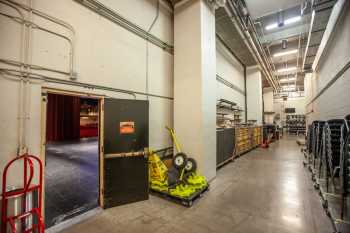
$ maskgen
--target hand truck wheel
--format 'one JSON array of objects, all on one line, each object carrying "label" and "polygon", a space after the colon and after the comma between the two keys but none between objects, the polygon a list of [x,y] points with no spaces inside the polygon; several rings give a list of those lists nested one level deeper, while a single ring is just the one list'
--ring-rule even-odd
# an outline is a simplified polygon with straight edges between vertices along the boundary
[{"label": "hand truck wheel", "polygon": [[173,158],[173,164],[176,169],[181,169],[185,167],[187,163],[187,155],[183,153],[179,152],[181,153],[177,153]]},{"label": "hand truck wheel", "polygon": [[195,172],[197,168],[197,164],[195,160],[192,158],[188,158],[187,161],[185,168],[185,171],[189,173],[194,172]]}]

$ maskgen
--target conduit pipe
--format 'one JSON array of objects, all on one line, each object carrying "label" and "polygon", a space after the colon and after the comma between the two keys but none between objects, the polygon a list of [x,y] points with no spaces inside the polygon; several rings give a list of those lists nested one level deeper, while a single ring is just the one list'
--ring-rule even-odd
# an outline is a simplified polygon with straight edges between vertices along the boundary
[{"label": "conduit pipe", "polygon": [[247,47],[252,54],[255,60],[265,75],[272,87],[276,90],[278,89],[273,79],[269,74],[269,72],[256,47],[247,29],[245,29],[243,25],[239,24],[240,19],[236,11],[236,10],[231,1],[227,1],[228,5],[225,5],[225,10],[239,33]]},{"label": "conduit pipe", "polygon": [[122,89],[114,88],[98,85],[79,82],[76,81],[66,80],[56,78],[45,75],[40,74],[31,72],[30,73],[25,71],[21,72],[20,70],[12,69],[8,69],[0,68],[0,73],[2,73],[13,76],[18,78],[23,79],[23,76],[28,75],[30,80],[36,80],[45,82],[61,84],[75,86],[92,89],[104,90],[109,91],[122,93],[132,95],[136,100],[136,95],[139,95],[148,96],[166,99],[171,100],[174,98],[170,97],[152,94],[149,94],[141,92]]},{"label": "conduit pipe", "polygon": [[[248,31],[249,35],[249,36],[253,38],[255,42],[254,45],[256,45],[257,44],[259,49],[263,56],[263,62],[265,62],[268,67],[268,73],[270,74],[273,81],[279,88],[280,86],[279,81],[278,81],[275,79],[273,71],[272,71],[274,68],[275,67],[270,64],[274,64],[273,63],[271,59],[271,56],[267,56],[267,55],[258,38],[257,39],[257,34],[258,34],[255,28],[254,24],[251,19],[249,15],[245,16],[247,17],[248,28],[243,21],[241,15],[240,17],[238,13],[238,16],[241,22],[241,24],[246,31]],[[253,30],[253,31],[250,35],[249,31],[249,28]],[[241,0],[240,3],[242,3]]]},{"label": "conduit pipe", "polygon": [[88,8],[98,14],[115,23],[129,31],[142,38],[146,40],[172,54],[173,52],[173,46],[163,41],[157,37],[149,33],[145,30],[143,29],[139,26],[131,22],[103,4],[98,1],[94,0],[73,0],[76,2]]},{"label": "conduit pipe", "polygon": [[73,80],[74,76],[74,63],[75,43],[75,31],[73,27],[68,23],[64,21],[49,15],[45,13],[35,9],[30,6],[25,5],[11,0],[0,0],[0,2],[6,4],[7,6],[10,2],[10,4],[15,7],[18,7],[28,12],[50,21],[67,29],[70,31],[72,39],[71,40],[72,48],[70,54],[70,76]]},{"label": "conduit pipe", "polygon": [[[32,8],[32,0],[28,0],[28,5],[21,4],[10,0],[4,1],[5,0],[0,0],[1,3],[13,9],[18,13],[20,17],[10,15],[0,12],[0,15],[7,17],[23,25],[22,26],[21,36],[22,38],[21,45],[21,57],[19,62],[4,59],[0,59],[3,63],[20,66],[20,71],[22,75],[20,81],[19,100],[19,104],[18,149],[18,154],[26,153],[28,150],[26,137],[30,134],[28,132],[27,122],[30,118],[30,114],[29,111],[31,103],[30,82],[28,74],[29,74],[32,68],[54,72],[59,72],[57,73],[68,75],[73,79],[73,68],[74,60],[73,62],[74,52],[74,37],[75,33],[73,27],[61,20],[55,18]],[[70,43],[70,50],[69,73],[39,66],[31,65],[31,34],[32,28],[34,28],[60,37],[66,40]],[[33,14],[34,14],[68,29],[72,34],[72,39],[64,35],[39,26],[32,22]],[[24,15],[20,9],[27,11],[29,19],[25,19]]]},{"label": "conduit pipe", "polygon": [[20,62],[8,59],[4,59],[0,58],[0,62],[11,66],[23,67],[25,68],[30,67],[30,69],[37,70],[47,71],[69,76],[71,74],[68,72],[66,72],[55,69],[45,67],[36,65],[25,64],[25,63]]},{"label": "conduit pipe", "polygon": [[[24,103],[25,99],[24,94],[24,83],[23,76],[20,81],[19,90],[18,119],[18,137],[17,154],[20,154],[24,148],[23,138],[24,132],[23,127],[24,129]],[[20,55],[20,71],[23,72],[25,68],[23,65],[26,59],[25,57],[26,51],[25,53],[26,43],[26,28],[25,24],[21,24],[21,34]],[[1,2],[5,5],[13,9],[19,14],[20,18],[24,20],[24,14],[16,7],[7,2]]]},{"label": "conduit pipe", "polygon": [[[0,15],[11,19],[18,23],[22,24],[28,27],[29,27],[30,25],[31,29],[35,29],[43,31],[48,33],[62,38],[68,42],[70,46],[70,54],[72,54],[73,48],[73,41],[68,37],[62,34],[53,31],[42,27],[28,20],[13,16],[0,12]],[[66,75],[70,76],[72,72],[71,67],[71,65],[70,65],[69,70],[68,72],[58,70],[49,68],[41,67],[42,70],[45,70],[55,72]],[[27,68],[38,67],[40,67],[35,65],[31,65],[31,62],[28,61],[24,63],[20,63],[25,67]],[[14,61],[9,60],[5,59],[0,59],[0,61],[13,63]],[[71,64],[72,64],[72,60],[71,62],[72,57],[70,55],[70,59],[69,64]],[[29,46],[29,44],[26,45]]]},{"label": "conduit pipe", "polygon": [[[149,91],[149,41],[147,37],[146,44],[146,89],[145,87],[147,95],[148,93]],[[148,30],[147,31],[148,35],[149,35],[158,18],[159,18],[160,2],[160,0],[157,1],[157,6],[156,15],[151,24]],[[148,96],[147,96],[147,100],[148,100]]]}]

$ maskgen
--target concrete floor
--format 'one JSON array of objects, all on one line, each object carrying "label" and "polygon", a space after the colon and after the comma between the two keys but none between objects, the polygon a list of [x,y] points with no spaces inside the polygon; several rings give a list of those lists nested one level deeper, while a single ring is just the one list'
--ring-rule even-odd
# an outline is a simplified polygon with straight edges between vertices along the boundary
[{"label": "concrete floor", "polygon": [[312,186],[308,171],[302,165],[303,157],[294,139],[283,139],[271,145],[269,149],[257,149],[228,164],[218,171],[216,179],[211,183],[211,190],[191,208],[186,208],[163,199],[153,196],[147,201],[131,204],[102,211],[93,217],[63,231],[61,233],[77,233],[81,232],[88,233],[108,232],[115,233],[152,233],[205,233],[209,232],[238,233],[328,233],[333,232],[329,219],[325,215],[320,203],[320,199]]},{"label": "concrete floor", "polygon": [[54,225],[94,208],[98,207],[98,173],[99,169],[98,150],[98,138],[87,138],[74,141],[68,141],[51,143],[47,144],[46,149],[45,185],[45,218],[46,228]]}]

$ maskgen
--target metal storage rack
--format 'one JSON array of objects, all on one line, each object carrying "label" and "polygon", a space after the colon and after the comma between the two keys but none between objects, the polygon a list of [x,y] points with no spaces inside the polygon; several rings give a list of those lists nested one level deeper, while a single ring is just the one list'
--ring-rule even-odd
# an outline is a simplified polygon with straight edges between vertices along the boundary
[{"label": "metal storage rack", "polygon": [[287,130],[289,134],[294,134],[298,135],[301,134],[305,134],[306,128],[306,126],[305,115],[299,115],[291,114],[286,116],[286,124]]},{"label": "metal storage rack", "polygon": [[304,165],[309,169],[314,186],[318,191],[322,201],[322,205],[334,228],[334,232],[341,233],[350,226],[350,219],[349,212],[347,211],[349,203],[349,190],[350,178],[349,173],[350,169],[349,165],[350,149],[350,137],[349,124],[350,116],[347,116],[343,119],[334,119],[326,121],[315,121],[308,127],[307,144],[307,148],[303,150],[305,157]]},{"label": "metal storage rack", "polygon": [[240,123],[242,121],[241,116],[241,114],[243,111],[236,103],[225,99],[219,99],[216,106],[217,108],[217,124],[221,126],[225,124],[225,120],[230,122],[230,126],[233,126]]}]

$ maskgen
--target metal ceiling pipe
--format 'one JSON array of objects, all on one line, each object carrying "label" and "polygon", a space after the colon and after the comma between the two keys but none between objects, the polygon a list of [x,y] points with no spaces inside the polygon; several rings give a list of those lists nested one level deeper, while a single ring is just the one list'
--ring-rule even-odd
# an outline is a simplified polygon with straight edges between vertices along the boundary
[{"label": "metal ceiling pipe", "polygon": [[[279,81],[277,81],[274,75],[273,71],[276,71],[274,65],[270,65],[273,64],[273,63],[271,59],[271,53],[270,56],[267,55],[258,38],[257,39],[257,34],[258,34],[250,17],[248,17],[248,23],[250,24],[250,28],[253,29],[253,34],[252,38],[255,40],[255,44],[257,45],[260,50],[260,51],[263,56],[263,63],[264,61],[266,66],[267,65],[269,73],[270,74],[273,81],[277,86],[278,87],[280,87],[280,85]],[[248,28],[247,29],[248,31]]]},{"label": "metal ceiling pipe", "polygon": [[[271,58],[271,54],[269,57],[266,53],[265,50],[262,46],[259,39],[257,38],[258,33],[256,30],[255,25],[252,20],[247,11],[245,3],[241,0],[242,1],[236,1],[236,2],[242,10],[243,16],[240,13],[239,9],[235,9],[237,10],[237,14],[240,19],[241,23],[241,25],[244,29],[244,30],[249,32],[249,36],[255,40],[254,45],[258,47],[259,54],[261,53],[263,56],[263,61],[268,68],[269,73],[275,84],[276,86],[276,83],[279,88],[281,86],[275,77],[273,71],[276,71],[272,61]],[[234,3],[230,5],[234,8]],[[252,32],[250,34],[250,30],[251,28]],[[262,24],[259,21],[260,25]],[[270,53],[269,48],[268,51]]]},{"label": "metal ceiling pipe", "polygon": [[[266,45],[268,46],[265,46],[268,54],[268,56],[267,56],[269,59],[273,72],[276,72],[276,68],[274,63],[272,59],[272,56],[270,50],[270,45]],[[260,21],[256,21],[255,20],[254,25],[257,24],[259,24],[261,30],[261,34],[264,38],[265,37],[264,32],[264,30],[261,22]],[[279,80],[278,78],[276,82],[280,85]]]},{"label": "metal ceiling pipe", "polygon": [[[228,5],[227,3],[224,8],[226,12],[229,16],[232,22],[236,28],[242,38],[248,49],[252,54],[255,61],[256,61],[260,68],[263,72],[271,86],[276,90],[278,89],[267,68],[263,61],[259,52],[254,43],[252,38],[247,29],[246,30],[242,24],[242,20],[238,15],[235,8],[231,2],[232,1],[227,1]],[[240,23],[238,22],[241,21]]]},{"label": "metal ceiling pipe", "polygon": [[[279,82],[276,79],[273,74],[273,69],[271,65],[272,61],[268,63],[268,61],[270,57],[266,54],[264,49],[263,49],[261,44],[258,38],[257,39],[257,34],[258,34],[256,30],[253,22],[248,14],[242,16],[238,13],[240,13],[230,1],[229,3],[231,7],[231,8],[235,10],[234,12],[238,17],[239,21],[241,22],[241,26],[243,29],[243,31],[247,33],[248,37],[249,38],[255,40],[252,42],[254,47],[258,46],[257,47],[258,55],[262,54],[263,58],[261,59],[264,65],[268,67],[267,71],[267,77],[269,77],[275,85],[276,85],[278,89],[280,86]],[[241,8],[246,8],[246,7],[242,1],[238,1],[238,4],[240,4]],[[249,29],[251,29],[254,31],[251,33],[249,33]],[[241,18],[245,17],[245,20]],[[247,26],[248,24],[249,28]]]}]

